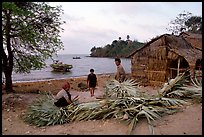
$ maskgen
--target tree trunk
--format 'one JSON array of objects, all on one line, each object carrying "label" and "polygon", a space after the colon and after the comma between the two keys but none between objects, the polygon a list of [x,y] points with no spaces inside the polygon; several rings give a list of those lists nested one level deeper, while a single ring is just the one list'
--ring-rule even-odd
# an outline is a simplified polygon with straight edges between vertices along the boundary
[{"label": "tree trunk", "polygon": [[8,12],[5,12],[6,16],[6,25],[5,29],[6,43],[6,49],[4,49],[4,50],[8,49],[7,50],[8,55],[7,56],[5,51],[3,51],[3,69],[5,76],[6,80],[5,83],[6,87],[5,85],[6,91],[7,93],[12,92],[13,92],[12,83],[12,79],[13,63],[13,52],[11,48],[11,34],[10,36],[11,26],[10,20],[11,18],[10,11],[6,11]]},{"label": "tree trunk", "polygon": [[6,54],[4,50],[2,53],[3,64],[2,67],[5,77],[5,88],[7,93],[12,92],[13,92],[12,83],[12,77],[13,63],[13,56],[12,54],[11,56],[12,52],[8,55],[10,55],[9,58],[11,59],[8,59]]},{"label": "tree trunk", "polygon": [[4,72],[6,80],[5,84],[7,85],[5,85],[6,91],[7,93],[14,92],[14,91],[12,87],[12,80],[11,73],[9,72]]}]

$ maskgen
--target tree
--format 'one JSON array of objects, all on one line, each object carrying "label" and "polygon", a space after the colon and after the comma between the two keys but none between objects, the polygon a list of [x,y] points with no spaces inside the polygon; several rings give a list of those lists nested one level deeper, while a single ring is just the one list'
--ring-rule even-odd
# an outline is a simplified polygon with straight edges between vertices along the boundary
[{"label": "tree", "polygon": [[130,36],[128,34],[127,36],[127,40],[129,40]]},{"label": "tree", "polygon": [[1,50],[2,59],[2,69],[4,73],[6,79],[5,84],[6,92],[13,92],[12,83],[12,74],[13,70],[20,73],[29,73],[33,69],[41,69],[46,65],[45,62],[46,59],[50,58],[60,50],[63,49],[63,43],[61,42],[59,33],[64,30],[59,26],[66,22],[60,20],[60,15],[64,13],[60,6],[52,7],[47,4],[48,3],[42,2],[2,2],[2,32],[3,46],[3,50]]},{"label": "tree", "polygon": [[171,20],[169,26],[169,28],[166,28],[167,30],[175,34],[178,34],[182,32],[183,31],[188,31],[186,30],[187,28],[185,24],[185,23],[192,15],[192,13],[185,11],[182,13],[178,14],[178,15],[175,20]]},{"label": "tree", "polygon": [[119,43],[117,40],[115,40],[111,43],[113,44],[108,44],[103,47],[95,47],[95,46],[91,49],[91,53],[90,56],[95,57],[117,57],[115,56],[125,57],[127,56],[135,50],[145,44],[137,41],[133,41],[131,45],[132,46],[127,46],[127,42],[123,40],[122,39]]},{"label": "tree", "polygon": [[92,47],[90,51],[93,52],[97,49],[96,48],[94,45],[93,49]]},{"label": "tree", "polygon": [[189,18],[185,23],[185,25],[186,25],[189,32],[198,33],[202,33],[202,17],[197,16],[193,16]]}]

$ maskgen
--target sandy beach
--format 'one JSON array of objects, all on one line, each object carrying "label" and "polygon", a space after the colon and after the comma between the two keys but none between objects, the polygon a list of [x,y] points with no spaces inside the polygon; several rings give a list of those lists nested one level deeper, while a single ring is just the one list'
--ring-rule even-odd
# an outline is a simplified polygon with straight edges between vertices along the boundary
[{"label": "sandy beach", "polygon": [[[84,87],[87,83],[87,76],[82,76],[80,77],[74,77],[59,79],[44,80],[38,81],[19,82],[14,82],[13,85],[13,89],[15,92],[16,93],[34,93],[45,92],[49,91],[54,94],[58,92],[64,84],[65,82],[69,82],[71,86],[70,91],[84,91],[83,88],[78,87],[80,86],[81,83]],[[98,84],[96,88],[103,87],[106,83],[107,81],[112,79],[114,78],[114,74],[97,74],[97,80]],[[127,78],[131,78],[131,75],[129,74],[127,74]]]},{"label": "sandy beach", "polygon": [[[56,93],[59,91],[65,82],[69,82],[71,86],[70,91],[83,91],[79,86],[80,83],[84,83],[81,85],[86,85],[87,81],[87,76],[83,76],[79,77],[75,77],[59,79],[46,80],[25,82],[17,82],[13,83],[13,88],[16,94],[17,93],[32,93],[45,92],[49,91],[55,94]],[[99,74],[98,76],[97,74],[98,87],[103,87],[105,83],[108,79],[112,79],[114,76],[114,74],[108,74],[102,75],[104,74]]]}]

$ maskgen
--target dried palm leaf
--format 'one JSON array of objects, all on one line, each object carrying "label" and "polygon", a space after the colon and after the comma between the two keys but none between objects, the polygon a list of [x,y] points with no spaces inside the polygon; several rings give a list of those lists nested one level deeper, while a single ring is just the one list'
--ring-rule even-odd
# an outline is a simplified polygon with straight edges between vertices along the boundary
[{"label": "dried palm leaf", "polygon": [[200,88],[198,87],[202,87],[202,79],[198,80],[197,77],[192,78],[191,76],[191,82],[192,82],[194,86]]},{"label": "dried palm leaf", "polygon": [[106,84],[106,94],[110,96],[111,95],[116,95],[116,97],[132,96],[140,96],[141,90],[142,89],[138,89],[136,85],[138,84],[133,80],[132,79],[128,79],[124,81],[121,83],[114,79],[109,81]]},{"label": "dried palm leaf", "polygon": [[154,134],[154,130],[152,125],[152,121],[151,123],[152,119],[154,121],[155,119],[159,119],[160,117],[155,108],[150,107],[142,106],[142,108],[134,117],[131,121],[128,128],[128,134],[131,134],[136,125],[138,121],[138,118],[144,116],[147,118],[149,126],[149,128],[152,134]]},{"label": "dried palm leaf", "polygon": [[196,76],[193,80],[193,78],[191,78],[191,83],[192,85],[183,84],[184,85],[177,86],[177,88],[174,88],[176,89],[166,94],[166,96],[171,97],[185,98],[189,98],[202,100],[202,82],[198,80],[197,80]]},{"label": "dried palm leaf", "polygon": [[127,135],[128,134],[129,136],[132,132],[132,131],[135,127],[138,121],[137,116],[135,116],[131,121],[128,127]]},{"label": "dried palm leaf", "polygon": [[166,84],[165,82],[163,86],[159,91],[159,92],[162,96],[166,96],[167,93],[174,87],[178,85],[178,82],[180,82],[185,79],[185,76],[186,72],[185,72],[181,75],[179,75],[174,78],[175,79],[170,79]]},{"label": "dried palm leaf", "polygon": [[185,101],[180,99],[170,98],[162,97],[161,100],[162,102],[163,100],[162,104],[166,106],[178,106],[182,105],[186,103]]}]

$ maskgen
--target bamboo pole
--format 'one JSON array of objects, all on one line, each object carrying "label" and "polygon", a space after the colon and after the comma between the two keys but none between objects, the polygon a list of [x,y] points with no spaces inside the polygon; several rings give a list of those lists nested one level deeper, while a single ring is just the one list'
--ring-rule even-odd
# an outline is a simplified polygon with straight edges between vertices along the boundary
[{"label": "bamboo pole", "polygon": [[177,77],[179,75],[179,71],[180,63],[180,57],[178,60],[178,66],[177,73]]}]

